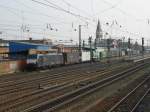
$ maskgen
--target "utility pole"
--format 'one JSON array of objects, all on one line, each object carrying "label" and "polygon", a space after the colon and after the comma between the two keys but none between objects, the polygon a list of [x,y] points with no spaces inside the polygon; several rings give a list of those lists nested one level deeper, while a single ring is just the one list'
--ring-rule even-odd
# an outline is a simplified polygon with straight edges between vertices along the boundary
[{"label": "utility pole", "polygon": [[79,25],[79,62],[83,61],[82,60],[81,58],[82,56],[82,45],[81,32],[81,27],[84,26],[88,26],[86,25]]},{"label": "utility pole", "polygon": [[93,57],[92,46],[92,36],[89,37],[90,50],[90,61],[92,62],[93,61]]},{"label": "utility pole", "polygon": [[107,59],[108,57],[108,62],[109,64],[110,52],[110,39],[107,39],[107,45],[108,55]]},{"label": "utility pole", "polygon": [[122,40],[120,38],[118,41],[119,53],[119,57],[121,57],[121,46]]},{"label": "utility pole", "polygon": [[129,52],[129,56],[131,56],[131,40],[129,36],[128,41],[128,46]]},{"label": "utility pole", "polygon": [[128,38],[128,48],[131,49],[131,40],[132,39]]},{"label": "utility pole", "polygon": [[81,59],[82,53],[81,49],[82,51],[81,44],[82,44],[81,41],[82,43],[81,36],[81,25],[79,25],[79,62],[83,61]]},{"label": "utility pole", "polygon": [[136,56],[138,56],[138,45],[137,38],[135,44]]},{"label": "utility pole", "polygon": [[148,41],[150,40],[147,40],[147,50],[148,48]]},{"label": "utility pole", "polygon": [[83,40],[83,49],[85,46],[85,40]]},{"label": "utility pole", "polygon": [[145,51],[144,46],[144,38],[142,38],[142,54],[144,57],[144,49]]},{"label": "utility pole", "polygon": [[125,37],[123,37],[123,39],[122,46],[124,52],[125,50]]},{"label": "utility pole", "polygon": [[95,51],[97,46],[96,42],[96,38],[94,41],[94,45]]}]

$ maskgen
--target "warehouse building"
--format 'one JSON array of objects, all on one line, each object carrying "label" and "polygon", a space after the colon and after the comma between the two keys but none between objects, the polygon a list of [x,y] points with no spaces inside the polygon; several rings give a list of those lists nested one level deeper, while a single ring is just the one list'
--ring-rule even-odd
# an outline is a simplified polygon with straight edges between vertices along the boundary
[{"label": "warehouse building", "polygon": [[51,47],[50,45],[38,44],[32,43],[22,42],[18,42],[10,41],[9,44],[9,53],[10,51],[9,55],[10,53],[10,58],[17,59],[23,58],[27,58],[28,55],[30,55],[30,53],[33,54],[47,53],[51,51]]}]

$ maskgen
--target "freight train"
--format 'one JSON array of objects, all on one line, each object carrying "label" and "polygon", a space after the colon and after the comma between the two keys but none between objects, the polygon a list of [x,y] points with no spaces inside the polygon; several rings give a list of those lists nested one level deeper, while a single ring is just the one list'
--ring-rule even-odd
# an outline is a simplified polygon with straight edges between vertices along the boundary
[{"label": "freight train", "polygon": [[44,68],[50,68],[54,66],[59,66],[64,65],[75,64],[80,63],[80,59],[83,62],[89,62],[90,60],[90,52],[82,52],[82,56],[80,57],[79,53],[77,52],[73,53],[56,53],[42,54],[38,54],[29,56],[27,60],[27,68],[29,69]]}]

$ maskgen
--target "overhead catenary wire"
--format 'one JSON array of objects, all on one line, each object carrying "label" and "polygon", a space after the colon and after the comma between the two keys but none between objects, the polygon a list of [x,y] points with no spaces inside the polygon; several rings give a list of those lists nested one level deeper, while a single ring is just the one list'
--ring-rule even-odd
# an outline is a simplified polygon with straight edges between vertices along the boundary
[{"label": "overhead catenary wire", "polygon": [[[140,37],[140,35],[134,33],[128,32],[130,31],[123,30],[119,28],[111,27],[112,28],[118,31],[122,32],[133,35],[133,36],[137,36]],[[32,27],[32,31],[33,29],[37,29],[37,28],[40,29],[41,30],[40,26],[39,28],[38,27],[38,25],[30,25],[28,26]],[[7,27],[7,26],[11,27],[15,27],[10,25],[6,24],[8,25],[2,24],[0,24],[0,25],[4,26],[3,25]],[[18,25],[18,27],[21,27],[21,25]],[[7,29],[5,28],[5,30],[9,30]],[[106,27],[106,24],[102,24],[105,25]],[[44,25],[43,24],[43,26],[44,26]],[[36,27],[33,27],[34,26]],[[108,26],[107,25],[107,27],[108,27]],[[4,31],[4,28],[3,29]]]},{"label": "overhead catenary wire", "polygon": [[[115,7],[121,2],[118,2],[118,3],[114,5],[110,3],[105,0],[103,0],[106,4],[110,5],[114,8],[117,8]],[[121,9],[119,8],[118,8],[116,9],[120,9],[118,10],[125,15],[132,16]],[[135,33],[130,33],[130,34],[134,34]],[[69,2],[68,5],[70,5]],[[46,1],[48,0],[44,0]],[[57,6],[56,4],[55,6]],[[128,31],[128,33],[129,33],[129,32]],[[135,35],[136,35],[137,34],[135,34]]]},{"label": "overhead catenary wire", "polygon": [[[46,1],[47,3],[50,3],[51,5],[54,5],[55,7],[58,7],[59,9],[63,9],[57,5],[47,0],[43,0]],[[17,0],[14,0],[21,5],[23,5],[24,7],[27,7],[29,9],[31,8],[26,5],[26,4],[22,4],[22,3],[20,4],[20,1],[19,2]],[[74,24],[75,23],[75,21],[73,21],[70,23],[68,22],[68,23],[65,23],[63,22],[62,23],[60,22],[60,24],[68,24],[69,25],[69,24]],[[59,23],[46,22],[51,24],[59,24]],[[80,12],[84,12],[77,8],[76,9],[78,9]],[[60,18],[58,17],[60,21]],[[56,16],[55,18],[57,18]],[[71,5],[71,4],[70,5]],[[73,7],[73,6],[72,6]],[[74,7],[75,8],[75,7]],[[55,20],[55,19],[54,19]],[[62,20],[62,19],[61,19]],[[86,22],[87,23],[87,22]],[[89,23],[89,22],[88,22]],[[91,24],[91,23],[90,23]],[[75,28],[76,29],[76,28]]]},{"label": "overhead catenary wire", "polygon": [[56,4],[55,6],[57,6]]},{"label": "overhead catenary wire", "polygon": [[119,2],[113,6],[114,5],[106,0],[102,0],[104,3],[112,7],[109,8],[104,10],[102,10],[104,11],[100,13],[102,13],[106,11],[108,10],[115,9],[124,15],[131,18],[132,19],[138,21],[142,21],[146,19],[144,19],[136,18],[135,16],[129,13],[128,13],[122,9],[118,7],[117,6],[121,3]]},{"label": "overhead catenary wire", "polygon": [[[1,8],[5,8],[7,10],[11,11],[11,13],[14,12],[16,16],[20,18],[22,18],[22,16],[20,16],[20,14],[19,13],[22,13],[22,12],[36,15],[40,16],[38,15],[42,16],[53,19],[55,21],[59,22],[60,23],[67,24],[71,24],[71,22],[61,21],[65,18],[60,18],[60,16],[57,20],[57,17],[51,16],[43,13],[37,12],[33,12],[32,10],[28,11],[30,10],[20,10],[16,8],[9,7],[2,5],[0,5]],[[15,13],[15,11],[20,12],[18,13]],[[29,9],[29,8],[28,7],[28,9]]]},{"label": "overhead catenary wire", "polygon": [[[18,9],[15,9],[15,8],[5,7],[5,6],[2,6],[7,9],[13,9],[14,11],[18,11]],[[5,25],[5,27],[10,27],[10,25]],[[21,27],[24,24],[20,25],[18,27]],[[55,24],[59,24],[60,25],[60,22],[59,23],[55,23]],[[63,24],[69,24],[69,23],[63,23]],[[21,16],[19,16],[22,19],[22,17]],[[28,12],[28,13],[31,13],[31,12]],[[17,26],[14,26],[14,27],[17,27]],[[24,25],[25,27],[26,25]],[[49,23],[47,22],[47,23]],[[20,11],[21,12],[21,11]],[[17,15],[17,14],[16,14]],[[19,15],[19,14],[18,14]],[[62,22],[61,23],[62,23]],[[53,24],[53,23],[52,23]],[[31,26],[31,25],[30,26]],[[40,28],[39,29],[40,29]],[[42,28],[41,29],[42,29]],[[57,28],[56,29],[57,29]]]},{"label": "overhead catenary wire", "polygon": [[[60,11],[67,13],[74,16],[75,17],[77,17],[81,20],[85,22],[87,23],[85,24],[89,24],[88,20],[89,21],[91,21],[91,19],[80,15],[75,13],[62,8],[59,6],[55,4],[50,2],[50,1],[45,0],[43,1],[47,1],[49,4],[41,2],[39,2],[35,0],[30,0],[33,1],[42,5],[53,8]],[[93,24],[93,21],[92,22]],[[95,23],[95,22],[94,21],[94,23]],[[91,24],[91,23],[90,22],[90,24]]]},{"label": "overhead catenary wire", "polygon": [[[63,23],[63,24],[71,24],[72,22],[69,23],[69,22],[61,21],[65,19],[61,18],[60,17],[58,18],[58,17],[55,17],[45,14],[42,12],[42,13],[38,11],[38,12],[33,12],[33,8],[32,9],[25,4],[23,4],[21,1],[13,0],[18,3],[19,5],[23,5],[24,7],[27,7],[28,9],[31,9],[30,11],[27,11],[27,10],[21,10],[21,11],[19,11],[20,12],[22,11],[26,13],[30,13],[30,14],[38,14],[39,15],[45,16],[50,18],[53,18],[53,20],[57,20],[60,21],[60,23]],[[1,5],[2,7],[5,7],[6,9],[10,9],[11,10],[13,9],[14,11],[18,11],[18,9],[14,8],[3,6]],[[76,16],[82,17],[80,15],[76,15]],[[19,15],[20,16],[19,14],[16,14],[18,16]],[[55,8],[57,8],[56,6]],[[52,6],[54,8],[53,6]],[[54,4],[53,4],[54,5]],[[60,8],[59,8],[60,9]],[[62,9],[61,9],[62,10]],[[35,11],[35,10],[34,10]],[[69,13],[70,13],[70,12]],[[80,19],[81,19],[81,18]],[[82,19],[83,19],[83,18]]]},{"label": "overhead catenary wire", "polygon": [[[129,31],[118,28],[114,27],[110,27],[118,31],[126,33],[131,35],[140,37],[140,35],[135,33],[129,32]],[[16,31],[16,29],[12,29],[8,28],[10,29],[6,28],[3,28],[3,30],[7,30]],[[38,28],[40,30],[42,29],[39,27],[40,28],[37,27],[31,29],[37,29]],[[18,27],[22,27],[20,26],[18,25]],[[104,25],[106,26],[107,25],[103,24]],[[18,31],[20,30],[19,28]],[[13,27],[12,25],[11,27]],[[0,23],[0,25],[1,25],[1,24]],[[3,24],[2,23],[2,25],[3,25]],[[8,26],[9,26],[9,25],[8,24]],[[36,25],[35,24],[35,26],[36,26]],[[37,24],[37,26],[38,26],[38,25]],[[107,27],[108,27],[109,26],[107,26]],[[1,29],[2,31],[2,28]]]},{"label": "overhead catenary wire", "polygon": [[[2,28],[1,26],[0,31],[12,31],[13,32],[20,31],[20,28]],[[35,34],[33,33],[38,34],[42,35],[44,33],[40,33],[44,31],[44,29],[40,29],[38,32],[34,31],[34,30],[29,32],[30,33],[32,33]],[[51,35],[53,34],[47,33],[47,35]],[[23,31],[27,33],[29,33],[27,31]],[[57,33],[55,36],[58,35]]]},{"label": "overhead catenary wire", "polygon": [[70,7],[79,11],[81,12],[79,13],[82,13],[86,15],[91,17],[93,15],[91,15],[85,11],[78,8],[67,1],[66,0],[62,0],[62,2],[63,2]]},{"label": "overhead catenary wire", "polygon": [[75,17],[81,18],[80,19],[85,21],[90,20],[92,20],[90,18],[82,16],[79,14],[77,14],[73,12],[67,10],[59,7],[55,7],[57,6],[55,5],[56,6],[50,5],[52,3],[49,4],[37,1],[38,0],[30,0],[37,3],[41,5],[42,5],[55,9],[69,14]]},{"label": "overhead catenary wire", "polygon": [[6,9],[6,10],[17,17],[21,18],[21,16],[17,14],[17,13],[13,11],[8,7],[1,5],[0,4],[0,8]]},{"label": "overhead catenary wire", "polygon": [[[54,8],[55,7],[58,10],[62,11],[63,13],[64,11],[68,11],[64,13],[69,13],[70,14],[70,12],[72,13],[75,13],[69,10],[67,10],[59,6],[59,5],[50,2],[50,0],[44,0],[44,1],[49,1],[49,2],[45,3],[51,6]],[[81,15],[76,13],[75,14],[77,14],[78,16],[75,16],[74,14],[73,16],[77,17],[78,18],[81,19],[82,18],[82,20],[84,20],[84,21],[90,21],[91,23],[90,22],[91,26],[94,26],[95,27],[96,26],[95,24],[96,24],[96,21],[94,21],[92,22],[90,17],[83,18],[81,16]],[[69,4],[71,8],[72,7],[72,4]],[[61,19],[58,17],[58,22]],[[42,13],[38,13],[39,15],[42,15]],[[54,20],[57,19],[56,17]],[[26,11],[23,11],[23,12],[26,12]],[[72,22],[68,24],[71,24]],[[54,24],[57,24],[57,23],[54,23]],[[34,13],[33,11],[32,13]],[[88,18],[87,20],[86,18]],[[64,23],[62,22],[62,24]],[[31,26],[32,28],[33,26]],[[30,9],[32,11],[31,9]],[[58,23],[59,24],[59,22]],[[33,1],[33,0],[32,0]],[[66,1],[66,0],[65,0]],[[110,5],[110,4],[109,5]],[[49,7],[49,6],[48,7]],[[80,10],[80,9],[79,9]],[[27,12],[28,12],[28,11]],[[17,14],[17,13],[16,13]],[[72,14],[71,14],[72,15]],[[84,17],[84,16],[83,16]],[[42,22],[42,21],[41,21]],[[61,22],[60,22],[61,23]],[[39,28],[40,29],[40,28]],[[41,28],[42,29],[42,28]],[[120,29],[119,30],[120,30]]]},{"label": "overhead catenary wire", "polygon": [[115,4],[111,4],[113,5],[107,3],[110,7],[107,8],[95,14],[102,14],[106,12],[111,10],[112,9],[116,8],[120,3],[120,0],[119,2]]}]

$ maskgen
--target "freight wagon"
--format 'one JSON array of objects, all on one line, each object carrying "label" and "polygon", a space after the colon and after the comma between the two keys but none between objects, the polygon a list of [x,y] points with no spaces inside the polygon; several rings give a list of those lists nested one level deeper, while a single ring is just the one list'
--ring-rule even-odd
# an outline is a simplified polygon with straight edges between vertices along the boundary
[{"label": "freight wagon", "polygon": [[41,55],[38,56],[37,63],[37,67],[50,67],[59,65],[63,65],[63,56],[60,52],[60,54],[54,53],[51,54]]},{"label": "freight wagon", "polygon": [[80,61],[79,57],[80,59],[79,54],[80,53],[76,52],[74,53],[63,53],[64,64],[74,64],[79,63],[79,59]]},{"label": "freight wagon", "polygon": [[39,54],[30,56],[27,60],[28,68],[28,69],[32,68],[30,69],[41,68],[48,68],[49,66],[49,68],[53,66],[62,65],[64,63],[63,59],[63,55],[60,53],[52,53],[48,54]]},{"label": "freight wagon", "polygon": [[82,58],[82,62],[89,62],[90,60],[90,52],[89,51],[85,52],[87,51],[83,51],[82,53],[81,60]]},{"label": "freight wagon", "polygon": [[40,54],[32,55],[28,57],[27,62],[28,66],[27,69],[43,68],[50,68],[54,66],[63,65],[74,64],[79,63],[79,53],[52,53],[48,54]]}]

